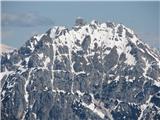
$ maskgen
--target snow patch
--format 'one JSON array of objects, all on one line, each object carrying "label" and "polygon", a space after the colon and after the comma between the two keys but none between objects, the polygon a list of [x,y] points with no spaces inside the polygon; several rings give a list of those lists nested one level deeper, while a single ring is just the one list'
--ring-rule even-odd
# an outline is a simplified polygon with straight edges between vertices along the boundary
[{"label": "snow patch", "polygon": [[134,56],[129,53],[126,53],[126,57],[127,59],[124,63],[128,64],[129,65],[136,65],[136,61]]},{"label": "snow patch", "polygon": [[29,93],[27,91],[27,86],[29,83],[29,82],[31,71],[29,71],[29,75],[25,82],[24,88],[25,92],[24,97],[27,104],[27,108],[28,106],[28,104],[29,100],[28,102]]},{"label": "snow patch", "polygon": [[45,60],[44,65],[46,68],[49,62],[50,64],[50,60],[51,61],[49,57],[48,56]]},{"label": "snow patch", "polygon": [[33,38],[37,39],[38,42],[43,36],[44,35],[46,34],[41,34],[39,35],[33,36]]},{"label": "snow patch", "polygon": [[42,53],[38,54],[38,56],[42,59],[44,55],[45,54]]},{"label": "snow patch", "polygon": [[1,72],[0,75],[0,79],[1,81],[3,77],[7,74],[9,73],[5,71],[6,72]]},{"label": "snow patch", "polygon": [[15,82],[13,83],[8,83],[7,86],[8,89],[13,88],[15,84]]},{"label": "snow patch", "polygon": [[159,88],[160,86],[160,81],[154,80],[154,85],[158,86]]},{"label": "snow patch", "polygon": [[33,111],[32,113],[35,119],[37,118],[37,116]]},{"label": "snow patch", "polygon": [[104,119],[105,115],[102,111],[94,107],[96,106],[92,103],[89,105],[85,104],[87,103],[82,102],[82,105],[89,109],[99,116],[100,118]]},{"label": "snow patch", "polygon": [[27,91],[26,90],[28,83],[29,85],[29,80],[26,80],[26,82],[24,88],[25,86],[24,90],[25,88],[25,93],[24,98],[25,96],[25,100],[28,104],[28,99],[29,95]]},{"label": "snow patch", "polygon": [[149,76],[146,76],[148,70],[150,66],[150,65],[147,59],[143,57],[142,58],[145,62],[145,69],[144,67],[143,71],[144,69],[143,76],[147,77]]},{"label": "snow patch", "polygon": [[83,93],[79,90],[77,90],[76,93],[78,93],[79,96],[83,96],[84,95],[84,91]]},{"label": "snow patch", "polygon": [[55,37],[57,27],[55,26],[52,30],[51,28],[50,37],[50,38],[54,39]]}]

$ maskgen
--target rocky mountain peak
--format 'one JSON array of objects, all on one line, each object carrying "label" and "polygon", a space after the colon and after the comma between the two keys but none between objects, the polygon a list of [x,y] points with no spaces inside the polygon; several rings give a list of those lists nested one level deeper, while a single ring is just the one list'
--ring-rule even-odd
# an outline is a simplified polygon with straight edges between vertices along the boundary
[{"label": "rocky mountain peak", "polygon": [[72,120],[84,120],[88,119],[95,120],[105,120],[110,119],[121,120],[130,119],[128,120],[159,119],[160,99],[160,55],[152,50],[149,46],[139,39],[133,31],[121,24],[117,24],[110,22],[101,23],[94,20],[87,24],[80,17],[71,30],[63,26],[56,26],[50,29],[44,34],[34,36],[29,40],[18,50],[8,54],[3,55],[1,59],[1,82],[2,86],[1,95],[1,101],[2,119],[6,120],[10,119],[41,120],[63,120],[67,119]]}]

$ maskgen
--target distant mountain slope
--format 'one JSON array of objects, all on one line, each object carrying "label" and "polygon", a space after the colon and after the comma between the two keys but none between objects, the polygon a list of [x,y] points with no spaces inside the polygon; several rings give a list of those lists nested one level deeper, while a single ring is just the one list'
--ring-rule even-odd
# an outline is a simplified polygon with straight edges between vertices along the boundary
[{"label": "distant mountain slope", "polygon": [[111,22],[99,23],[97,20],[87,24],[82,19],[78,19],[75,26],[70,30],[62,26],[56,26],[50,29],[44,34],[34,36],[19,49],[11,53],[3,55],[1,61],[2,80],[1,103],[1,108],[2,112],[1,116],[3,120],[148,120],[156,120],[160,119],[160,54],[151,49],[148,45],[141,41],[132,30],[121,24],[116,24]]},{"label": "distant mountain slope", "polygon": [[0,55],[2,55],[2,53],[7,53],[12,51],[16,48],[13,48],[4,44],[0,44]]}]

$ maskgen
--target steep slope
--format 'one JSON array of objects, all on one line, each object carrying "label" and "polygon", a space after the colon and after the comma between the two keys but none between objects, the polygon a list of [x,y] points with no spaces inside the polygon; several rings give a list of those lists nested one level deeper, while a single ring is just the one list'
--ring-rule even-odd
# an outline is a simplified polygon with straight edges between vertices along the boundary
[{"label": "steep slope", "polygon": [[76,22],[76,25],[70,30],[62,26],[56,26],[50,29],[45,34],[33,36],[23,47],[18,50],[8,54],[3,55],[1,60],[2,82],[1,101],[2,119],[7,120],[18,120],[22,119],[29,120],[88,120],[108,120],[135,120],[160,119],[160,55],[155,52],[147,45],[140,40],[133,31],[121,24],[115,24],[111,22],[101,23],[94,21],[88,24],[84,24],[82,20]]}]

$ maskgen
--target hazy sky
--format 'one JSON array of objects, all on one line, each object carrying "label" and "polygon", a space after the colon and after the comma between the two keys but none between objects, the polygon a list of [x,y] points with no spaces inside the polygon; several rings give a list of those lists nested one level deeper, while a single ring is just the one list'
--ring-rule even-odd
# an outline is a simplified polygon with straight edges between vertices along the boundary
[{"label": "hazy sky", "polygon": [[121,23],[128,27],[132,29],[138,34],[141,39],[149,44],[154,47],[160,48],[160,30],[159,32],[160,25],[159,21],[160,17],[160,2],[155,2],[2,2],[1,6],[2,8],[2,12],[1,16],[2,22],[2,43],[15,47],[19,47],[24,44],[26,40],[30,39],[31,36],[36,33],[41,33],[45,32],[50,28],[55,25],[64,25],[70,27],[74,24],[75,18],[79,16],[83,17],[88,23],[93,19],[101,21],[99,22],[112,21],[117,23]]}]

